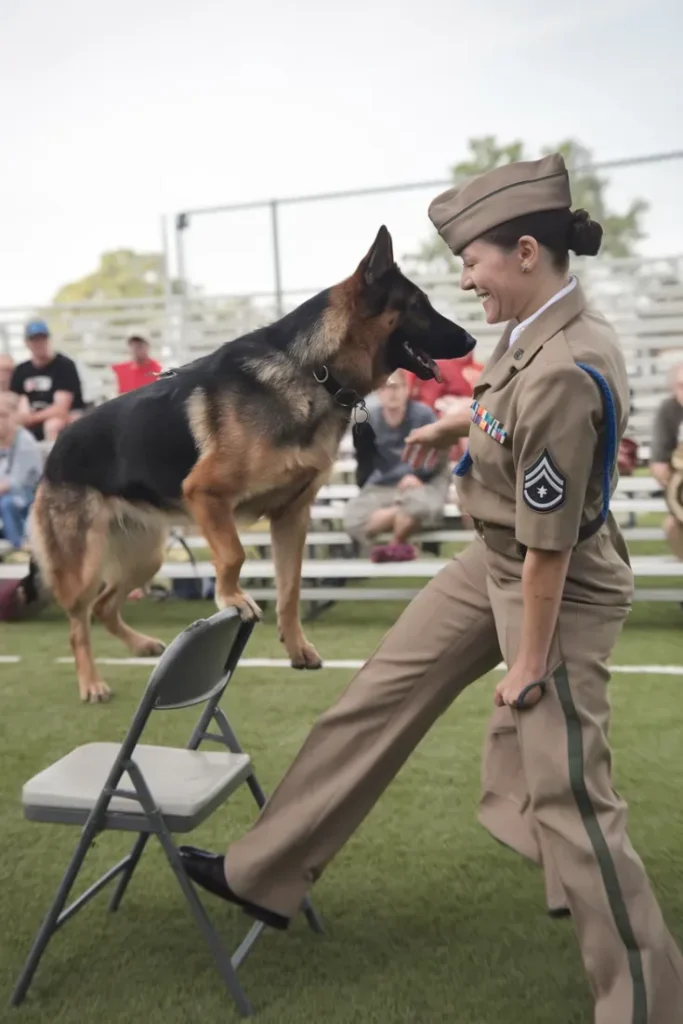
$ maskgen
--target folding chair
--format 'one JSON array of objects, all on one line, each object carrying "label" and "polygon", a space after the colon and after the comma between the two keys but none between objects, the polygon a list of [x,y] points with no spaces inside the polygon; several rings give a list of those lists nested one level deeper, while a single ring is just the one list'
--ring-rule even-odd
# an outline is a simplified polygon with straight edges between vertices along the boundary
[{"label": "folding chair", "polygon": [[[226,717],[218,705],[237,666],[255,624],[243,622],[232,607],[192,624],[173,640],[154,669],[123,743],[91,743],[77,748],[27,782],[21,795],[27,820],[83,826],[81,836],[50,909],[41,926],[10,1000],[17,1007],[24,999],[41,958],[53,934],[113,879],[119,877],[108,908],[117,911],[150,835],[156,834],[224,981],[244,1017],[254,1012],[235,973],[266,926],[256,921],[232,956],[228,956],[183,866],[171,833],[188,833],[208,817],[246,782],[259,808],[267,801],[247,754],[243,752]],[[96,834],[112,829],[139,833],[131,851],[67,908],[66,901]],[[152,711],[185,708],[203,702],[205,706],[186,749],[143,745],[138,743]],[[309,900],[302,907],[313,932],[322,933],[322,923]],[[218,741],[227,751],[198,751],[202,740]],[[208,732],[213,721],[219,732]]]}]

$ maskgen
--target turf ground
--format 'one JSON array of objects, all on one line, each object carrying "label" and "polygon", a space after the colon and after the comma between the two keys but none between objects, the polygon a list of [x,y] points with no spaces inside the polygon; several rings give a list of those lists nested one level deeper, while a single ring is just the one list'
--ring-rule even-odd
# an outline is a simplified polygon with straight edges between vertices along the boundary
[{"label": "turf ground", "polygon": [[[545,915],[542,880],[538,870],[497,845],[476,823],[481,743],[495,676],[471,688],[429,733],[361,829],[345,847],[313,892],[328,929],[323,939],[312,935],[299,920],[287,935],[266,934],[240,972],[262,1024],[366,1024],[429,1024],[443,1021],[452,1024],[584,1024],[591,1019],[591,1003],[570,921],[552,921]],[[71,666],[54,662],[69,653],[65,623],[55,609],[36,622],[0,628],[0,653],[21,656],[18,664],[0,664],[2,771],[0,778],[0,916],[4,926],[0,943],[0,1020],[80,1024],[144,1021],[149,1024],[239,1020],[159,848],[149,846],[118,915],[107,915],[103,893],[52,939],[23,1008],[7,1008],[10,990],[76,841],[75,830],[24,822],[19,804],[22,781],[75,745],[93,739],[119,739],[127,728],[149,670],[119,665],[105,670],[116,695],[109,706],[80,706]],[[683,761],[683,676],[648,673],[614,675],[612,687],[615,784],[630,803],[631,835],[648,868],[672,930],[683,943],[683,817],[679,811]],[[266,789],[271,790],[319,713],[335,699],[353,673],[344,669],[302,674],[288,670],[242,668],[229,687],[224,706]],[[674,605],[636,605],[614,656],[615,665],[683,665],[683,611]],[[312,639],[326,658],[365,658],[400,611],[398,604],[342,603],[308,628]],[[128,619],[140,629],[169,639],[192,620],[214,610],[206,603],[129,604]],[[220,850],[252,821],[255,809],[246,788],[192,836],[197,844]],[[196,719],[193,712],[173,712],[151,721],[148,741],[184,744]],[[103,835],[90,853],[81,881],[90,882],[128,848],[125,836]],[[205,902],[227,943],[235,946],[245,932],[246,918],[208,896]],[[256,630],[246,656],[282,657],[270,614]],[[95,629],[97,655],[117,657],[126,653],[99,628]]]}]

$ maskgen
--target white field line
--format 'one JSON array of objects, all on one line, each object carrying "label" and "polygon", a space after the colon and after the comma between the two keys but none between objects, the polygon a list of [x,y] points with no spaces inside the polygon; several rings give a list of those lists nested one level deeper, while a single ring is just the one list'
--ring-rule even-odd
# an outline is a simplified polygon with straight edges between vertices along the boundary
[{"label": "white field line", "polygon": [[[683,665],[612,665],[609,670],[614,674],[661,675],[683,676]],[[289,659],[245,658],[240,661],[238,668],[267,668],[290,669]],[[99,664],[113,666],[135,666],[152,667],[158,663],[159,658],[147,658],[100,658],[96,660]],[[358,670],[364,666],[365,661],[353,659],[324,661],[323,668],[332,669]],[[21,657],[1,655],[0,664],[16,664],[21,662]],[[54,660],[58,664],[74,664],[74,659],[70,657],[61,657]],[[505,671],[505,665],[500,663],[494,671]]]}]

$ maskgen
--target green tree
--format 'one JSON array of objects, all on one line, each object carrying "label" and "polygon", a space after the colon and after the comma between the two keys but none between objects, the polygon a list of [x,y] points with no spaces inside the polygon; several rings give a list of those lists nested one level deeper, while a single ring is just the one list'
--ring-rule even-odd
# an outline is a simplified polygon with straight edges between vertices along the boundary
[{"label": "green tree", "polygon": [[[152,252],[139,252],[129,249],[120,249],[102,253],[97,270],[84,277],[61,287],[52,301],[56,304],[123,299],[154,298],[164,295],[164,266],[162,253]],[[172,290],[178,292],[177,283],[172,281]]]},{"label": "green tree", "polygon": [[[586,209],[603,226],[604,232],[601,252],[614,257],[625,257],[633,254],[637,244],[643,237],[642,218],[648,208],[648,202],[636,198],[624,212],[617,212],[608,206],[606,195],[609,180],[592,170],[593,157],[591,151],[575,140],[567,139],[557,145],[544,147],[539,155],[560,152],[564,157],[570,176],[573,207]],[[523,142],[517,140],[501,145],[494,135],[470,139],[468,157],[451,167],[450,174],[454,183],[509,163],[532,158],[528,153]],[[440,238],[436,236],[423,244],[420,250],[409,258],[423,271],[437,271],[451,266],[453,258]]]}]

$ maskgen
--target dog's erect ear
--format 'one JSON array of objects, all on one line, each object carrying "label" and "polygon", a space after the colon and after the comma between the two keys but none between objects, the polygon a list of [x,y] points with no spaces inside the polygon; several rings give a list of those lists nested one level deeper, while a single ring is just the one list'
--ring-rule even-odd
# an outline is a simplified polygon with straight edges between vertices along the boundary
[{"label": "dog's erect ear", "polygon": [[370,317],[378,315],[384,308],[388,299],[391,278],[386,275],[395,267],[392,240],[387,228],[383,225],[380,229],[369,251],[361,262],[356,272],[356,278],[359,282],[361,294],[361,309],[364,316]]},{"label": "dog's erect ear", "polygon": [[368,253],[362,263],[364,283],[369,286],[376,284],[394,265],[393,246],[391,236],[386,226],[382,225]]}]

